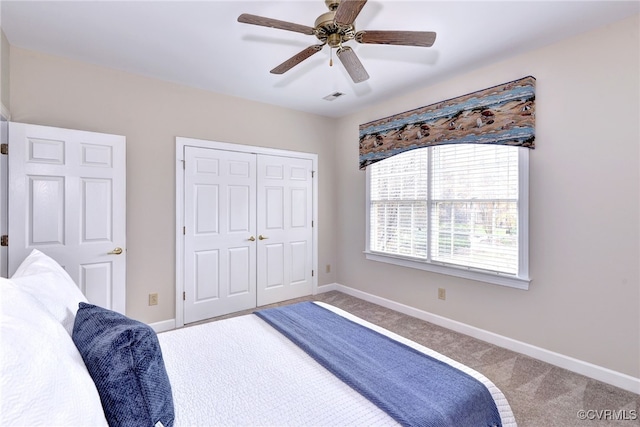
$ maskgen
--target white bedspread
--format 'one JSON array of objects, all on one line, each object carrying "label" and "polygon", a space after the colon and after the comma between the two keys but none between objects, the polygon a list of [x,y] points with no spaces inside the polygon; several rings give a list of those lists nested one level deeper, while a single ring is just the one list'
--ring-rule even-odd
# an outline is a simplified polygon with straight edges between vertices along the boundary
[{"label": "white bedspread", "polygon": [[[277,331],[255,315],[248,315],[158,334],[165,364],[172,387],[176,417],[176,426],[210,425],[263,426],[333,426],[356,425],[370,426],[397,425],[388,415],[341,381]],[[335,312],[453,365],[478,379],[487,386],[493,396],[505,426],[515,426],[513,415],[504,395],[484,376],[427,348],[362,320],[330,305],[317,303]]]}]

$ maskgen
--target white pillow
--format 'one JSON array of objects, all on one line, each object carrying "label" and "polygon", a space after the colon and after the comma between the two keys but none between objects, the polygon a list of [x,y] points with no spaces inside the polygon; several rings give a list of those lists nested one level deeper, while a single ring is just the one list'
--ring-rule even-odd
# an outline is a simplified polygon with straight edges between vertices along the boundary
[{"label": "white pillow", "polygon": [[40,273],[44,273],[49,272],[56,273],[70,282],[74,283],[73,281],[66,271],[62,268],[58,262],[40,251],[34,248],[31,253],[27,256],[16,270],[12,277],[18,277]]},{"label": "white pillow", "polygon": [[15,284],[41,302],[57,321],[61,323],[71,337],[79,302],[89,302],[65,270],[54,260],[38,250],[34,249],[31,253],[21,264],[11,278]]},{"label": "white pillow", "polygon": [[107,425],[97,390],[75,345],[65,330],[38,301],[10,280],[0,278],[0,425],[67,425]]}]

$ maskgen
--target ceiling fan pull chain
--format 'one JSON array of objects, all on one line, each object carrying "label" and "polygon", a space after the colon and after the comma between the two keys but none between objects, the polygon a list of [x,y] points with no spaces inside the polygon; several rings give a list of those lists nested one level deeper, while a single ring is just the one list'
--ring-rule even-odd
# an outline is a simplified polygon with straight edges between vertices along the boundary
[{"label": "ceiling fan pull chain", "polygon": [[329,65],[332,66],[333,66],[333,61],[332,56],[333,50],[330,46],[330,60]]}]

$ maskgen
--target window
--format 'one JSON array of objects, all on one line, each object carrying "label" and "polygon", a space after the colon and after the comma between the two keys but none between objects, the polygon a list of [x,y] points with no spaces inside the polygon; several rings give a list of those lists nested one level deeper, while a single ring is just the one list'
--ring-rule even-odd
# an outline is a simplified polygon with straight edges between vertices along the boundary
[{"label": "window", "polygon": [[367,258],[380,261],[509,286],[527,289],[529,281],[528,274],[528,150],[503,145],[453,144],[411,150],[370,165],[367,169]]}]

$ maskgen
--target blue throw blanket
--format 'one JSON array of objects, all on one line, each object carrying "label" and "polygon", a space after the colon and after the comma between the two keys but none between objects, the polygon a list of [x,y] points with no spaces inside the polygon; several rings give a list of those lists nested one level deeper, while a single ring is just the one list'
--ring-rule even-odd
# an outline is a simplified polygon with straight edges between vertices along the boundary
[{"label": "blue throw blanket", "polygon": [[471,427],[501,426],[501,419],[495,403],[488,389],[478,380],[451,366],[381,334],[347,319],[311,302],[305,302],[297,304],[262,310],[255,313],[292,341],[328,370],[380,408],[403,426]]}]

